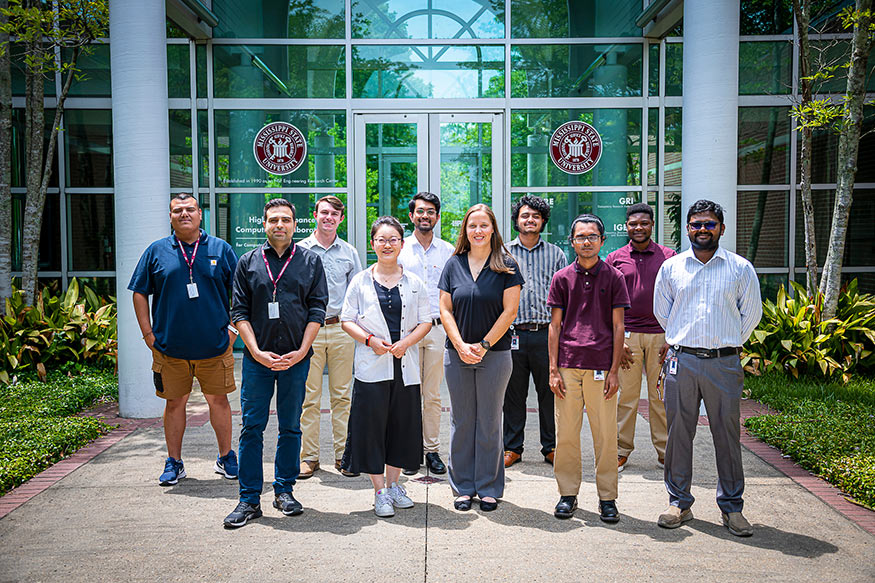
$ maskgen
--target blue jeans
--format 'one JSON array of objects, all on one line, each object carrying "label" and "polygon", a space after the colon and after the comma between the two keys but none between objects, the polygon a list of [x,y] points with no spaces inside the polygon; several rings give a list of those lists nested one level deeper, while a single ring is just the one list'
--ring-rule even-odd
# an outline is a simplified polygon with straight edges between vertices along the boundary
[{"label": "blue jeans", "polygon": [[243,357],[241,399],[243,425],[239,442],[239,467],[238,478],[240,490],[240,500],[254,505],[259,504],[263,486],[263,434],[269,418],[269,407],[276,386],[276,405],[279,431],[275,461],[275,477],[273,485],[276,494],[292,491],[300,470],[300,458],[301,440],[300,420],[310,357],[306,358],[284,371],[273,371],[257,362],[247,354]]}]

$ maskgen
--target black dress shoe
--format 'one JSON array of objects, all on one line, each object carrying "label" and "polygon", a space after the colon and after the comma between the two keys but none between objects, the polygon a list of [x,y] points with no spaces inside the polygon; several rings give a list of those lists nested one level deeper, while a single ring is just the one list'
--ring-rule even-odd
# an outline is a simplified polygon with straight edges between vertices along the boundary
[{"label": "black dress shoe", "polygon": [[619,514],[614,500],[603,501],[601,499],[599,502],[600,519],[606,523],[615,523],[619,522]]},{"label": "black dress shoe", "polygon": [[415,468],[406,468],[402,469],[402,473],[407,476],[415,475],[419,472],[419,468]]},{"label": "black dress shoe", "polygon": [[564,519],[571,518],[577,508],[577,500],[576,496],[561,496],[559,501],[556,506],[554,512],[554,516],[557,518]]},{"label": "black dress shoe", "polygon": [[286,516],[293,516],[303,514],[303,508],[300,502],[297,501],[290,492],[284,492],[276,495],[273,503],[273,507],[279,510]]},{"label": "black dress shoe", "polygon": [[454,502],[454,508],[459,511],[467,511],[471,509],[472,505],[472,501],[469,497],[468,499],[456,500]]},{"label": "black dress shoe", "polygon": [[438,474],[445,474],[447,470],[446,466],[442,460],[437,452],[426,453],[426,466],[431,473]]},{"label": "black dress shoe", "polygon": [[480,507],[481,511],[488,512],[496,510],[498,506],[497,500],[492,502],[486,501],[481,499],[480,503]]}]

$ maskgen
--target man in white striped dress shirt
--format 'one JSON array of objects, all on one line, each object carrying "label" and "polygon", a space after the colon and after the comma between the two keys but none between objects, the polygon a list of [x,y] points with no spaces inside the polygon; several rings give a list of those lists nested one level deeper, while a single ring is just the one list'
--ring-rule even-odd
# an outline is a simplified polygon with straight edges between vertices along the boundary
[{"label": "man in white striped dress shirt", "polygon": [[654,315],[665,330],[666,341],[670,346],[661,374],[668,425],[664,477],[670,505],[657,521],[660,527],[675,528],[693,518],[691,510],[692,446],[697,424],[700,403],[704,401],[715,448],[718,474],[717,499],[724,525],[736,536],[751,536],[752,527],[742,514],[744,482],[740,442],[740,402],[744,377],[739,357],[741,348],[763,315],[758,279],[752,264],[743,258],[718,246],[725,229],[722,206],[711,201],[699,199],[687,212],[687,230],[692,248],[669,259],[661,267],[655,283]]}]

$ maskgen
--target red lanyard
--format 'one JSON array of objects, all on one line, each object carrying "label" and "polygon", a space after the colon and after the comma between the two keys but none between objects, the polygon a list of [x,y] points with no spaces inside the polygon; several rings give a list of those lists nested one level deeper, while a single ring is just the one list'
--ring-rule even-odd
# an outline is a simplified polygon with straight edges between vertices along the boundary
[{"label": "red lanyard", "polygon": [[261,249],[261,252],[267,271],[273,285],[273,301],[276,302],[277,285],[294,255],[296,247],[293,245],[290,255],[278,275],[276,279],[274,279],[265,254],[263,245]]},{"label": "red lanyard", "polygon": [[190,283],[193,283],[193,266],[196,254],[198,250],[199,244],[199,237],[197,241],[196,240],[190,262],[189,260],[183,246],[182,242],[177,237],[176,239],[178,243],[181,252],[185,261],[189,268]]}]

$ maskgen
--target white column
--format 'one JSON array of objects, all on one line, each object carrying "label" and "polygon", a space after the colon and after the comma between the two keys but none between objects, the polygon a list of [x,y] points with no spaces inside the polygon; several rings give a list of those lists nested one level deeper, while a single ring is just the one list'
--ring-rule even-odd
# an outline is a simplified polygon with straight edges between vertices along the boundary
[{"label": "white column", "polygon": [[124,417],[146,418],[161,416],[164,401],[155,396],[151,370],[151,354],[142,339],[132,306],[132,295],[127,286],[140,255],[152,241],[169,234],[169,140],[165,4],[164,0],[109,0],[112,85],[113,146],[116,240],[116,293],[118,309],[118,350],[120,414]]},{"label": "white column", "polygon": [[[736,246],[737,208],[736,200],[737,170],[739,21],[739,0],[685,0],[684,5],[682,132],[682,202],[681,223],[685,224],[687,208],[698,199],[711,199],[724,207],[726,230],[720,242],[723,247],[734,251]],[[684,249],[690,247],[686,229],[682,228],[682,245]]]}]

